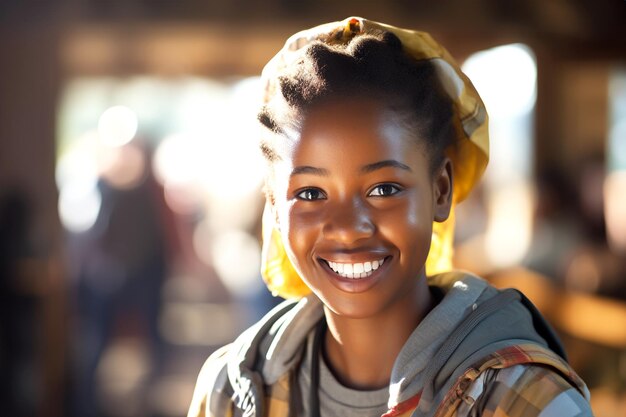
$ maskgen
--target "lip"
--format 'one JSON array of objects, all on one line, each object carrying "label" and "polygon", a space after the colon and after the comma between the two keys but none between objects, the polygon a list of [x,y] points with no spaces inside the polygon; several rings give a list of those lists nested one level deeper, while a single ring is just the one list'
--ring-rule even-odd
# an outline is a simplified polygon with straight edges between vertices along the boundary
[{"label": "lip", "polygon": [[[377,254],[370,253],[366,255],[343,257],[333,257],[331,259],[320,257],[316,260],[326,274],[330,282],[339,290],[350,293],[358,293],[367,291],[378,283],[384,276],[393,260],[393,256],[389,255]],[[340,276],[328,265],[327,261],[330,260],[334,262],[345,263],[358,263],[381,259],[384,258],[384,263],[369,276],[361,278],[349,278]]]}]

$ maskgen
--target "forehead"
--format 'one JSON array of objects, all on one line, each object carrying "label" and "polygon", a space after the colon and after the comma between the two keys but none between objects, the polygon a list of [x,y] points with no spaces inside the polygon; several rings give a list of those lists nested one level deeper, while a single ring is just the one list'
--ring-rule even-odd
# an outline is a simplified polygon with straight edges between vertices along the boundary
[{"label": "forehead", "polygon": [[312,160],[329,161],[340,157],[354,159],[375,159],[383,156],[398,159],[402,156],[417,153],[422,153],[424,149],[416,135],[397,113],[387,107],[381,102],[373,99],[347,98],[333,100],[315,106],[300,118],[300,127],[286,151],[286,157],[295,164],[303,160]]}]

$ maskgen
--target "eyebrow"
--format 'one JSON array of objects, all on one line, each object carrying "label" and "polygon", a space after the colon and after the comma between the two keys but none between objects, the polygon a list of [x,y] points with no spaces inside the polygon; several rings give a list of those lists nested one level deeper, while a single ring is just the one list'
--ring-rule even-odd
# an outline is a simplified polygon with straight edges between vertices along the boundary
[{"label": "eyebrow", "polygon": [[369,173],[383,168],[389,167],[398,168],[409,172],[413,172],[410,167],[396,160],[385,160],[366,165],[361,168],[361,172],[365,174],[365,173]]},{"label": "eyebrow", "polygon": [[330,174],[328,170],[323,168],[319,168],[311,166],[298,166],[293,169],[290,175],[291,176],[303,174],[311,174],[321,176],[329,176]]},{"label": "eyebrow", "polygon": [[[360,171],[364,174],[388,167],[397,168],[410,172],[413,172],[410,167],[396,160],[384,160],[377,162],[373,163],[363,166]],[[290,175],[292,177],[296,175],[306,174],[310,174],[320,176],[328,176],[331,174],[327,169],[310,166],[298,166],[293,169]]]}]

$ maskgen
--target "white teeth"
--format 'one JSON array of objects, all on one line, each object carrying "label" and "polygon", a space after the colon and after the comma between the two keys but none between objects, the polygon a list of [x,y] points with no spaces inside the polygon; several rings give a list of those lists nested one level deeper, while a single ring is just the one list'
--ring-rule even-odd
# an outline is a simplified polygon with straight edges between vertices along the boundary
[{"label": "white teeth", "polygon": [[355,279],[368,277],[383,264],[384,258],[370,262],[358,263],[340,263],[329,261],[327,262],[331,269],[339,275],[343,277]]}]

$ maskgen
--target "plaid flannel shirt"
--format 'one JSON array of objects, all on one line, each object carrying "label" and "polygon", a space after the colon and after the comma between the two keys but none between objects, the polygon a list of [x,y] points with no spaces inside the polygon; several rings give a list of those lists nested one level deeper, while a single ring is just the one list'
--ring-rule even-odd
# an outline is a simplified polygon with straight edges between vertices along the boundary
[{"label": "plaid flannel shirt", "polygon": [[[584,383],[562,359],[552,352],[537,345],[529,344],[505,348],[490,355],[465,371],[448,391],[436,409],[426,414],[436,417],[564,417],[593,416],[589,404],[589,393]],[[189,412],[188,417],[228,417],[242,415],[232,398],[232,389],[229,389],[224,363],[225,351],[223,350],[211,356],[201,371]],[[291,375],[286,374],[274,385],[266,387],[265,405],[268,417],[289,417]],[[383,417],[410,417],[419,405],[419,394],[388,411]]]}]

